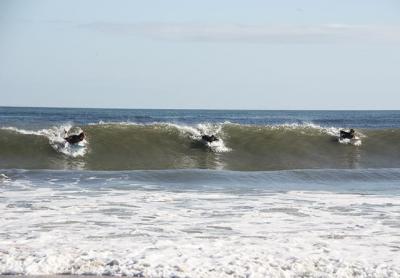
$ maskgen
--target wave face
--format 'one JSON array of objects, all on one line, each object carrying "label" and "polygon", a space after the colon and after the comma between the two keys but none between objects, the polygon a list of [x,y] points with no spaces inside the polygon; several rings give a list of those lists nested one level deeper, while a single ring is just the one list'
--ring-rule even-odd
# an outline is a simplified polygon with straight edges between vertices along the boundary
[{"label": "wave face", "polygon": [[[363,168],[395,168],[400,166],[400,128],[384,129],[358,129],[362,144],[358,146],[337,143],[338,128],[324,128],[311,124],[270,125],[216,124],[179,125],[166,123],[146,124],[133,124],[123,123],[99,124],[81,126],[85,131],[87,136],[87,143],[77,147],[63,145],[63,131],[71,127],[62,125],[42,130],[31,130],[9,127],[0,128],[0,168],[51,169],[121,170],[146,169],[185,169],[190,168],[250,171],[298,169],[315,169],[338,168],[342,169]],[[221,140],[206,146],[201,140],[201,134],[216,134]]]}]

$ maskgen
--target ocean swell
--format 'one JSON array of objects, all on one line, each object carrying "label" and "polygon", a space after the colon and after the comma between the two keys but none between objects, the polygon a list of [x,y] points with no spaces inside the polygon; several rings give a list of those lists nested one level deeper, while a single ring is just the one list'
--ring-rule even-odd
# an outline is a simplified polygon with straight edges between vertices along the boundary
[{"label": "ocean swell", "polygon": [[[315,169],[338,168],[346,169],[361,168],[395,168],[400,166],[400,129],[366,129],[358,130],[358,135],[363,143],[359,146],[339,144],[337,138],[340,129],[332,127],[325,128],[311,124],[294,124],[265,126],[230,124],[210,124],[206,123],[190,126],[167,123],[147,124],[119,123],[100,123],[82,126],[87,136],[87,142],[77,147],[66,144],[63,138],[65,129],[70,129],[70,124],[41,130],[27,130],[8,127],[0,129],[0,168],[51,169],[121,170],[148,169],[186,169],[190,168],[250,171],[298,169]],[[203,143],[200,137],[204,134],[215,134],[221,140],[208,144]]]}]

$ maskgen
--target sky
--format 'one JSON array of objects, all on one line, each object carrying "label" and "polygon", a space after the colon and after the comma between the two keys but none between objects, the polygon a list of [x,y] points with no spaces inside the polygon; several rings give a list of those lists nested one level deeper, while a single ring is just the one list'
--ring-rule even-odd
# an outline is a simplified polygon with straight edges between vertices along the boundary
[{"label": "sky", "polygon": [[400,0],[241,0],[145,0],[141,1],[129,0],[0,0],[0,106],[80,107],[210,109],[400,109]]}]

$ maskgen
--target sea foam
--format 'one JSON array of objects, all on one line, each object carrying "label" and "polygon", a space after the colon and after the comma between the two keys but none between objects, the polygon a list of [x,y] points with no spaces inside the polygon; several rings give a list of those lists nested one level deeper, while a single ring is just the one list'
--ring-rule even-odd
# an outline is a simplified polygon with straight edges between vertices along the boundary
[{"label": "sea foam", "polygon": [[136,188],[124,173],[106,173],[109,177],[105,180],[95,173],[77,173],[70,176],[62,172],[56,176],[52,176],[49,185],[39,176],[40,172],[33,172],[31,178],[22,173],[20,178],[10,173],[11,182],[0,188],[1,195],[0,274],[43,275],[66,274],[123,275],[141,277],[303,277],[398,277],[400,273],[400,260],[398,242],[400,198],[398,194],[362,194],[347,192],[338,193],[327,191],[250,191],[236,192],[203,190],[197,185],[198,190],[168,190],[169,186],[151,182]]}]

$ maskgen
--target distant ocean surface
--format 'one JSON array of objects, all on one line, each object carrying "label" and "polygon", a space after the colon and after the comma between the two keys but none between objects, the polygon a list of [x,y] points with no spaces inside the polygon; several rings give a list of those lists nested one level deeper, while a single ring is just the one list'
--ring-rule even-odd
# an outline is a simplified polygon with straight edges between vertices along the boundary
[{"label": "distant ocean surface", "polygon": [[[0,274],[49,275],[54,274],[123,275],[143,277],[400,277],[400,111],[257,111],[80,109],[0,107],[0,246]],[[77,126],[86,133],[86,140],[79,145],[67,145],[63,137]],[[355,128],[360,142],[338,142],[339,130]],[[203,134],[218,136],[219,140],[208,145],[201,140]]]}]

